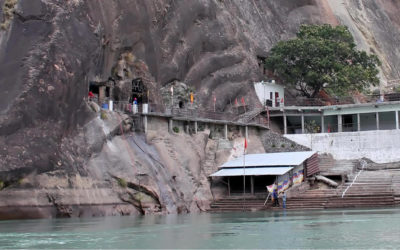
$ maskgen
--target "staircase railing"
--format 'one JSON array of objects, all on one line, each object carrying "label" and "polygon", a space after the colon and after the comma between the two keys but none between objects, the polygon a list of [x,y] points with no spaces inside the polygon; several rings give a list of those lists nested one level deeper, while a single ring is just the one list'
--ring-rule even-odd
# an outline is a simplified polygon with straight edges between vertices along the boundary
[{"label": "staircase railing", "polygon": [[361,160],[360,163],[362,167],[361,169],[354,178],[352,182],[343,192],[341,197],[344,198],[344,197],[346,193],[352,186],[355,182],[363,170],[364,168],[367,164],[368,163],[364,160]]}]

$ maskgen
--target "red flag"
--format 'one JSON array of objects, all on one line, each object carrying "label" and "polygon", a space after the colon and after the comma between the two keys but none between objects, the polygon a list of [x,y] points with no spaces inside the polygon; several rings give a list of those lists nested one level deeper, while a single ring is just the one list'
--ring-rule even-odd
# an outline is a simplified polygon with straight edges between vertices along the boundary
[{"label": "red flag", "polygon": [[247,139],[245,138],[244,144],[244,148],[247,149]]},{"label": "red flag", "polygon": [[238,104],[238,101],[236,97],[235,102],[235,106],[239,105]]},{"label": "red flag", "polygon": [[245,105],[245,101],[243,96],[241,100],[241,101],[243,105]]}]

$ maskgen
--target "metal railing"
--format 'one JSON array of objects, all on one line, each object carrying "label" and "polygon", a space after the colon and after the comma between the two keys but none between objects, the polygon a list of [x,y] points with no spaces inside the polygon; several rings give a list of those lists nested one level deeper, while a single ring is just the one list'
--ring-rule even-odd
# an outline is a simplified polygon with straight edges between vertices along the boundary
[{"label": "metal railing", "polygon": [[251,107],[247,105],[245,113],[242,113],[241,109],[237,108],[234,108],[233,111],[217,111],[201,108],[203,109],[195,108],[168,108],[163,105],[159,104],[155,104],[151,103],[146,105],[141,104],[135,105],[126,101],[119,101],[117,102],[113,102],[113,109],[124,112],[130,114],[147,114],[162,115],[171,116],[177,118],[205,119],[221,121],[236,122],[240,122],[248,124],[260,125],[268,127],[268,121],[265,117],[257,116],[251,117],[251,119],[245,122],[239,120],[244,116],[246,116],[246,113],[250,114]]},{"label": "metal railing", "polygon": [[389,102],[400,101],[400,93],[387,93],[389,94],[375,95],[366,95],[351,97],[340,97],[312,98],[302,97],[290,98],[286,98],[284,105],[287,106],[322,106],[341,105],[350,104],[373,103],[382,103]]},{"label": "metal railing", "polygon": [[[339,124],[336,122],[329,122],[325,121],[323,130],[319,122],[314,126],[307,125],[307,123],[304,124],[304,133],[309,134],[320,133],[324,132],[325,133],[335,133],[339,132],[339,127],[341,127],[341,132],[353,132],[379,130],[389,130],[396,129],[397,125],[393,116],[393,120],[389,121],[384,121],[380,120],[379,125],[374,122],[367,124],[354,122],[352,123],[345,123]],[[303,134],[303,129],[301,124],[291,124],[287,126],[287,134]],[[281,128],[281,129],[283,133],[283,128]]]}]

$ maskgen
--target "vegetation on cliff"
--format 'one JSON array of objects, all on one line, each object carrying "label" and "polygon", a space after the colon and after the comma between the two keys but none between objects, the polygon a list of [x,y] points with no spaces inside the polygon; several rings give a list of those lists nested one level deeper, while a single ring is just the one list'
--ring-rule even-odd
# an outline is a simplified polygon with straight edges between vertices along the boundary
[{"label": "vegetation on cliff", "polygon": [[302,95],[309,97],[314,97],[318,94],[320,90],[325,89],[331,93],[337,95],[343,95],[351,91],[356,90],[361,91],[365,88],[379,83],[378,72],[379,59],[374,55],[368,55],[366,52],[357,50],[353,37],[346,26],[338,26],[334,27],[326,24],[324,25],[302,25],[295,39],[279,42],[276,46],[271,49],[269,57],[265,61],[266,67],[283,80],[288,86],[292,86],[302,93]]},{"label": "vegetation on cliff", "polygon": [[6,0],[2,8],[3,15],[3,19],[1,23],[0,24],[0,29],[7,30],[9,27],[11,23],[14,13],[17,4],[17,0]]}]

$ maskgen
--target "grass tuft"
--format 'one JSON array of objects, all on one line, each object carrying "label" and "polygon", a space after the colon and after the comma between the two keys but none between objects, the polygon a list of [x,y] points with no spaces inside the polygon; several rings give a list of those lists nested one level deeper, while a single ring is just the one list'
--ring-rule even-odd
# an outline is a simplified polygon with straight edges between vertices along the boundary
[{"label": "grass tuft", "polygon": [[120,187],[125,188],[127,187],[127,183],[125,179],[121,178],[118,178],[117,180]]}]

